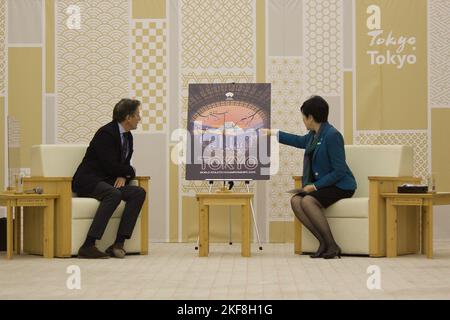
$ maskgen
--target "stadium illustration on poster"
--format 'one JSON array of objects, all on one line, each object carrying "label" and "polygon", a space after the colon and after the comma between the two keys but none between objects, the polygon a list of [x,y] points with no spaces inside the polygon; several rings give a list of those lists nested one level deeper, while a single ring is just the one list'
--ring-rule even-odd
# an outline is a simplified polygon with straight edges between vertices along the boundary
[{"label": "stadium illustration on poster", "polygon": [[260,136],[260,128],[270,128],[271,84],[240,84],[235,83],[231,84],[189,84],[188,121],[188,129],[190,136],[188,147],[186,180],[268,180],[270,165],[270,146],[268,136]]}]

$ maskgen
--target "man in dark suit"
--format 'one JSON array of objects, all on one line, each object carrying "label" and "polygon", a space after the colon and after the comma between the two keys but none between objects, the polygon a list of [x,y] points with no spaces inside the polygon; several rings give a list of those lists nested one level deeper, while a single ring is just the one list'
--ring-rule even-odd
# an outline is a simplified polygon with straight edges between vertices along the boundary
[{"label": "man in dark suit", "polygon": [[[96,133],[89,146],[84,157],[73,178],[72,187],[73,191],[81,197],[89,197],[96,198],[100,203],[84,243],[79,250],[78,254],[79,258],[88,258],[92,259],[112,257],[123,258],[126,253],[124,249],[124,242],[131,237],[135,225],[146,196],[146,191],[142,187],[127,185],[135,176],[135,169],[129,164],[133,153],[133,137],[130,131],[136,129],[140,119],[139,100],[122,99],[115,106],[113,112],[113,121],[100,128]],[[122,200],[126,202],[125,208],[123,212],[115,242],[103,254],[95,245],[95,241],[101,239],[111,216]]]}]

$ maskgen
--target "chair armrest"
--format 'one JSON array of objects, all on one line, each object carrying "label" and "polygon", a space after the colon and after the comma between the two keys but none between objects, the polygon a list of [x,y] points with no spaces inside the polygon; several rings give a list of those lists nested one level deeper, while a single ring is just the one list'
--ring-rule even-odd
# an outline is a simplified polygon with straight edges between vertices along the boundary
[{"label": "chair armrest", "polygon": [[151,178],[150,177],[146,177],[136,176],[135,178],[130,181],[130,185],[137,186],[142,186],[144,184],[148,184]]},{"label": "chair armrest", "polygon": [[136,180],[140,183],[148,183],[149,180],[150,182],[151,178],[152,177],[146,176],[137,176],[133,179]]},{"label": "chair armrest", "polygon": [[27,182],[33,183],[34,182],[70,182],[72,181],[72,177],[46,177],[38,176],[35,176],[31,177],[25,177],[24,179],[24,183]]},{"label": "chair armrest", "polygon": [[[294,216],[294,253],[297,254],[302,254],[302,225],[300,221]],[[295,188],[302,188],[302,180],[303,176],[291,176],[294,181]]]},{"label": "chair armrest", "polygon": [[369,181],[388,182],[392,182],[407,183],[411,182],[414,183],[418,183],[422,180],[421,179],[417,177],[407,176],[392,177],[374,176],[370,176],[368,177]]},{"label": "chair armrest", "polygon": [[136,176],[134,180],[137,181],[138,186],[142,187],[146,192],[147,194],[142,208],[140,217],[141,221],[141,255],[148,255],[148,231],[149,213],[149,209],[148,205],[149,199],[149,182],[151,178],[147,176]]},{"label": "chair armrest", "polygon": [[303,176],[292,176],[292,178],[294,181],[295,188],[302,188],[302,180]]}]

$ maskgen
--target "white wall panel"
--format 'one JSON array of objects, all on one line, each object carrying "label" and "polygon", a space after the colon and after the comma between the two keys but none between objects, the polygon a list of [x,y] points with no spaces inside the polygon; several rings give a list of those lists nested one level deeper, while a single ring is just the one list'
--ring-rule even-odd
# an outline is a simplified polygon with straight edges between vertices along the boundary
[{"label": "white wall panel", "polygon": [[41,44],[43,39],[42,10],[42,0],[8,0],[8,38],[9,44]]},{"label": "white wall panel", "polygon": [[159,242],[163,242],[167,241],[168,219],[168,208],[167,204],[168,190],[168,163],[166,143],[167,138],[165,134],[153,134],[133,132],[134,140],[134,146],[133,163],[139,176],[151,176],[149,192],[149,237],[150,241]]}]

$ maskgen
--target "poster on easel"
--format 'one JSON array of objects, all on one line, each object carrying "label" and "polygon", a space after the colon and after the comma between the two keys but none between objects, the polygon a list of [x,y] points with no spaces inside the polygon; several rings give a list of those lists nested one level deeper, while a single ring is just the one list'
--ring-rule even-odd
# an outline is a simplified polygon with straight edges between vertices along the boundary
[{"label": "poster on easel", "polygon": [[189,136],[187,150],[186,180],[270,180],[270,137],[261,134],[260,129],[265,128],[270,128],[271,90],[271,85],[263,83],[231,83],[229,84],[189,84],[188,113],[188,126]]}]

